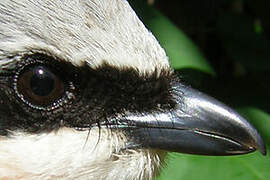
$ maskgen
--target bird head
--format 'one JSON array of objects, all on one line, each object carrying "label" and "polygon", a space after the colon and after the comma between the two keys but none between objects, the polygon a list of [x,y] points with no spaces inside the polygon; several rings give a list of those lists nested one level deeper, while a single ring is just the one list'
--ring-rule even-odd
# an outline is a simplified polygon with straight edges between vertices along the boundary
[{"label": "bird head", "polygon": [[171,68],[165,52],[151,33],[145,27],[125,0],[23,0],[17,1],[5,0],[0,2],[0,179],[139,179],[152,179],[159,171],[166,153],[171,151],[175,152],[206,155],[232,155],[243,154],[259,150],[262,154],[266,153],[263,141],[256,129],[246,120],[230,108],[210,97],[182,83]]}]

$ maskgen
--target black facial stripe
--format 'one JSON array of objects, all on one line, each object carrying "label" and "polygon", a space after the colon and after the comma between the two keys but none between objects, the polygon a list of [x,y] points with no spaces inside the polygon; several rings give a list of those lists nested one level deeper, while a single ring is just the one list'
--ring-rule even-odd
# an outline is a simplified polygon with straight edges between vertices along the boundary
[{"label": "black facial stripe", "polygon": [[[74,85],[73,99],[64,99],[65,103],[61,104],[49,109],[35,109],[24,102],[17,96],[13,86],[16,73],[16,69],[11,71],[2,71],[0,74],[0,135],[7,135],[9,130],[13,131],[18,130],[34,133],[56,130],[61,127],[89,127],[93,124],[105,122],[114,116],[125,113],[126,111],[139,113],[166,110],[174,107],[174,102],[171,93],[171,85],[174,78],[168,70],[163,70],[158,78],[157,72],[150,75],[140,76],[138,72],[132,69],[121,69],[104,64],[97,69],[92,69],[87,65],[80,67],[76,67],[63,61],[54,59],[51,57],[41,54],[31,55],[33,61],[37,60],[40,64],[44,63],[48,64],[53,68],[61,69],[65,81]],[[24,60],[16,66],[23,66]]]}]

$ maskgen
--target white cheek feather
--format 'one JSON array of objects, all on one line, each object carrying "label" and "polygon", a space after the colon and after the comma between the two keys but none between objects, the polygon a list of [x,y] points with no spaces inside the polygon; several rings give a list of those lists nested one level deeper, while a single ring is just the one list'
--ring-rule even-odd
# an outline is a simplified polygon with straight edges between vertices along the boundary
[{"label": "white cheek feather", "polygon": [[0,3],[0,21],[1,25],[0,30],[0,62],[4,57],[31,51],[45,51],[72,63],[75,65],[81,65],[86,61],[93,69],[105,63],[122,68],[128,67],[137,69],[140,74],[150,73],[159,69],[169,68],[168,58],[153,35],[147,30],[131,8],[126,0],[49,0],[22,0],[18,1],[2,0]]},{"label": "white cheek feather", "polygon": [[156,153],[149,150],[130,150],[121,152],[121,148],[125,148],[125,136],[119,132],[115,133],[106,129],[102,129],[100,133],[98,129],[92,129],[89,135],[90,139],[87,140],[88,132],[76,131],[72,129],[64,128],[57,132],[53,132],[48,134],[32,135],[26,135],[22,133],[15,133],[12,138],[5,138],[3,136],[0,140],[0,179],[28,179],[32,180],[57,179],[106,179],[110,180],[129,179],[150,179],[154,176],[160,165],[160,157]]}]

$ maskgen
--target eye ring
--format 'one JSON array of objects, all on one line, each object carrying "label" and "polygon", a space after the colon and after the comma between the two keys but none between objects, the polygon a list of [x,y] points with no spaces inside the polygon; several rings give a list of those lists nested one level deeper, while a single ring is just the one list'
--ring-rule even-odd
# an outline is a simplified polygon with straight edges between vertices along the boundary
[{"label": "eye ring", "polygon": [[27,57],[23,62],[18,65],[18,68],[14,77],[14,84],[13,82],[15,92],[21,101],[22,101],[26,104],[32,108],[39,110],[50,111],[58,108],[69,102],[75,98],[74,91],[76,89],[72,82],[67,81],[66,77],[58,64],[54,62],[49,62],[48,58],[39,58],[43,56],[34,56],[32,57]]}]

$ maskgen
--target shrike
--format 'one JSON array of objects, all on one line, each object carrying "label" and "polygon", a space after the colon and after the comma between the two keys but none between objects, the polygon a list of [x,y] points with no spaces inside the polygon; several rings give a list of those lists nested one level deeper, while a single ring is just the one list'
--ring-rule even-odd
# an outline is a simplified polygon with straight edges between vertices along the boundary
[{"label": "shrike", "polygon": [[69,180],[102,179],[115,180],[152,179],[160,170],[166,152],[170,151],[206,155],[231,155],[249,153],[258,149],[262,154],[266,153],[263,141],[258,132],[243,118],[231,109],[214,99],[182,84],[170,67],[166,54],[155,38],[144,26],[126,0],[0,0],[0,179],[24,179],[29,180],[62,179]]}]

